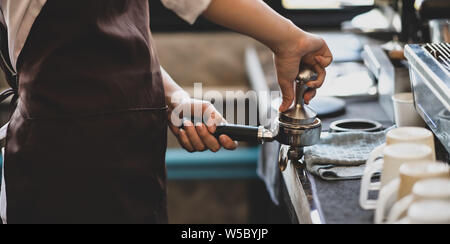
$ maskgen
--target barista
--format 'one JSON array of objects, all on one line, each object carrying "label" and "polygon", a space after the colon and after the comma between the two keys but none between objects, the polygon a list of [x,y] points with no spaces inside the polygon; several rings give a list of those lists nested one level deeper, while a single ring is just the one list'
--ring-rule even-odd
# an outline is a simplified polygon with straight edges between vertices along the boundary
[{"label": "barista", "polygon": [[[171,97],[175,93],[184,95],[183,106],[201,105],[203,111],[214,110],[215,119],[222,117],[209,103],[190,99],[159,64],[149,26],[149,0],[73,0],[69,1],[49,0],[2,0],[0,4],[8,34],[9,56],[6,60],[11,69],[17,73],[17,106],[12,116],[7,134],[4,175],[2,187],[1,215],[4,223],[167,223],[165,154],[167,126],[171,128],[183,147],[190,152],[236,148],[236,144],[227,136],[213,137],[214,124],[195,126],[188,121],[181,130],[172,125],[168,115],[178,104],[172,102]],[[263,1],[229,0],[162,0],[164,4],[192,23],[201,14],[211,21],[257,39],[274,51],[279,83],[284,97],[280,111],[288,110],[294,99],[293,82],[299,70],[300,62],[314,68],[320,77],[308,85],[312,89],[304,97],[308,103],[325,79],[325,69],[332,61],[331,54],[323,39],[303,31],[268,7]]]}]

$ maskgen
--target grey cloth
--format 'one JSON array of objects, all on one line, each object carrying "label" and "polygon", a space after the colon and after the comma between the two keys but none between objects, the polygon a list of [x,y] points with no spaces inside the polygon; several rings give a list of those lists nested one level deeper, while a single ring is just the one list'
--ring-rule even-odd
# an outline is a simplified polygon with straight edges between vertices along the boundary
[{"label": "grey cloth", "polygon": [[309,172],[325,180],[346,180],[359,179],[362,177],[369,154],[378,146],[385,143],[386,131],[374,133],[355,132],[347,133],[323,133],[319,144],[309,147],[305,149],[305,161]]}]

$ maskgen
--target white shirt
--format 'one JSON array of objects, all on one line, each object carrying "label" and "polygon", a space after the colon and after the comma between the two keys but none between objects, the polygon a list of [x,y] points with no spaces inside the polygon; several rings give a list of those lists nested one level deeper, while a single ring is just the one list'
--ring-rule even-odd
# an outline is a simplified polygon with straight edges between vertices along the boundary
[{"label": "white shirt", "polygon": [[[8,32],[8,38],[10,53],[11,63],[16,71],[16,62],[24,46],[30,31],[35,20],[41,11],[47,0],[0,0],[0,8],[3,14],[4,20],[7,26]],[[161,0],[164,6],[174,11],[179,16],[192,25],[196,20],[207,8],[212,0]]]},{"label": "white shirt", "polygon": [[208,7],[211,1],[212,0],[161,0],[164,6],[169,9],[173,10],[176,14],[182,18],[187,22],[191,24],[193,24],[196,20]]},{"label": "white shirt", "polygon": [[9,53],[12,65],[15,70],[16,68],[16,63],[21,51],[23,48],[32,26],[34,22],[47,0],[1,0],[0,5],[3,15],[8,31],[8,37]]}]

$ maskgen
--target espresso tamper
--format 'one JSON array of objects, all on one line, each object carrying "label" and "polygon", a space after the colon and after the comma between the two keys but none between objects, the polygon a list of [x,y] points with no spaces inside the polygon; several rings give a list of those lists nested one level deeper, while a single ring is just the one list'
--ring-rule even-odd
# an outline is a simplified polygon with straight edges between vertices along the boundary
[{"label": "espresso tamper", "polygon": [[[304,103],[304,95],[308,89],[307,82],[317,79],[317,74],[309,69],[305,69],[300,72],[296,81],[296,95],[294,107],[285,112],[279,114],[278,136],[277,140],[284,145],[288,145],[290,149],[283,149],[288,151],[286,152],[280,151],[280,168],[283,172],[286,167],[288,159],[294,162],[299,162],[303,157],[304,151],[304,147],[315,145],[319,142],[322,129],[322,125],[321,120],[317,118],[317,114],[314,110]],[[282,155],[287,153],[287,157]]]},{"label": "espresso tamper", "polygon": [[[283,172],[286,169],[287,161],[298,162],[303,158],[304,151],[304,147],[315,145],[319,142],[322,129],[322,125],[321,120],[317,118],[317,114],[314,110],[304,103],[304,95],[308,89],[307,82],[317,79],[317,75],[311,70],[307,69],[303,69],[299,74],[296,80],[296,94],[294,106],[287,111],[279,114],[279,116],[274,123],[276,123],[273,130],[269,130],[263,127],[256,127],[227,124],[219,125],[214,136],[227,135],[232,139],[238,141],[244,141],[260,143],[277,141],[289,148],[283,147],[280,153],[280,168]],[[287,152],[282,151],[287,149]]]}]

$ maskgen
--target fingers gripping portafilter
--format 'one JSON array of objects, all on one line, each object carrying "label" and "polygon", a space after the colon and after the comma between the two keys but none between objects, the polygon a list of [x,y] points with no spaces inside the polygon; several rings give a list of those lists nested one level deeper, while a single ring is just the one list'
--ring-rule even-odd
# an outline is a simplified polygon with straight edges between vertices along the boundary
[{"label": "fingers gripping portafilter", "polygon": [[[222,135],[226,135],[237,141],[244,141],[262,143],[266,142],[277,141],[284,145],[290,146],[288,151],[279,153],[287,153],[288,159],[294,161],[299,161],[303,156],[303,148],[309,146],[315,145],[319,142],[322,129],[322,123],[317,117],[317,113],[304,103],[304,96],[308,88],[306,84],[310,81],[316,80],[317,76],[313,71],[306,69],[300,72],[296,81],[296,90],[295,105],[287,111],[279,114],[279,118],[273,123],[276,123],[273,130],[269,130],[263,127],[256,127],[226,124],[218,126],[215,134],[216,138]],[[280,159],[280,168],[284,171],[286,164]]]}]

